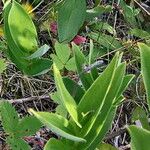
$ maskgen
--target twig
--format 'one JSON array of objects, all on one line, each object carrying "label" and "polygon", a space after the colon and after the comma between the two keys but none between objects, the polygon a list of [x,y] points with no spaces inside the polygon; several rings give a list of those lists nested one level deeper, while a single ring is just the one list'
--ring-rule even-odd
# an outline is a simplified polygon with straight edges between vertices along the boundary
[{"label": "twig", "polygon": [[107,136],[106,136],[105,140],[108,140],[120,135],[126,132],[127,131],[126,128],[121,128],[121,129],[115,132],[114,132],[111,134]]},{"label": "twig", "polygon": [[129,143],[128,145],[122,146],[118,149],[120,150],[129,150],[131,148]]},{"label": "twig", "polygon": [[[141,3],[141,5],[138,1],[134,0],[135,3],[144,11],[150,16],[150,13],[148,9],[150,9],[149,6],[145,5],[147,4]],[[147,8],[147,9],[146,10],[146,8]]]},{"label": "twig", "polygon": [[35,96],[26,98],[18,99],[4,100],[9,102],[12,103],[20,103],[32,101],[39,100],[50,100],[50,99],[49,95],[44,95],[46,96]]}]

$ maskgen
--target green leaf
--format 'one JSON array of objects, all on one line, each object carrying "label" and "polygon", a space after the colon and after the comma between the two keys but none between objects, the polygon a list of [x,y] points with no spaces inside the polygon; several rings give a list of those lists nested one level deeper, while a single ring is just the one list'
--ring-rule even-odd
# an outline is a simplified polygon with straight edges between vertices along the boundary
[{"label": "green leaf", "polygon": [[67,139],[78,142],[83,142],[87,141],[82,138],[76,136],[71,133],[68,128],[67,128],[69,124],[68,120],[67,120],[63,117],[59,115],[51,113],[45,112],[36,112],[32,110],[29,111],[34,114],[43,124],[49,127],[52,131],[61,136]]},{"label": "green leaf", "polygon": [[55,64],[53,65],[54,73],[55,81],[57,89],[57,91],[58,91],[60,95],[60,99],[62,102],[62,103],[65,107],[72,118],[80,128],[81,126],[79,122],[78,123],[78,118],[77,107],[76,103],[73,98],[67,90],[65,86],[61,77],[60,73]]},{"label": "green leaf", "polygon": [[36,76],[41,75],[46,73],[50,70],[52,65],[52,61],[50,59],[44,58],[40,58],[42,59],[33,59],[32,61],[27,67],[24,71],[25,73],[29,75]]},{"label": "green leaf", "polygon": [[107,93],[106,93],[109,87],[110,83],[112,79],[113,73],[114,75],[116,64],[117,66],[119,54],[117,53],[116,55],[108,66],[105,70],[94,82],[91,87],[90,87],[82,98],[78,106],[78,111],[81,113],[85,113],[92,110],[94,111],[97,110],[102,103],[104,98]]},{"label": "green leaf", "polygon": [[146,88],[147,100],[149,108],[150,111],[150,47],[149,47],[146,45],[142,43],[139,43],[138,45],[140,49],[141,61],[141,66],[142,74],[144,82],[145,88]]},{"label": "green leaf", "polygon": [[5,72],[7,65],[5,62],[5,59],[0,59],[0,74],[3,73],[4,70]]},{"label": "green leaf", "polygon": [[87,90],[91,85],[94,81],[92,75],[90,73],[86,73],[84,70],[84,65],[86,65],[86,59],[82,52],[80,50],[78,46],[74,44],[73,45],[73,49],[75,54],[75,58],[77,69],[77,71],[79,75],[81,81],[85,89]]},{"label": "green leaf", "polygon": [[[82,87],[77,84],[79,83],[77,83],[73,80],[67,77],[63,77],[63,81],[65,85],[66,88],[70,94],[74,99],[76,103],[77,104],[78,104],[85,92]],[[59,104],[62,104],[60,100],[59,94],[57,91],[50,94],[52,100],[55,100],[53,101]]]},{"label": "green leaf", "polygon": [[93,41],[90,39],[90,50],[89,54],[88,63],[90,65],[93,63],[93,59],[94,47]]},{"label": "green leaf", "polygon": [[52,93],[51,92],[50,96],[53,101],[58,104],[61,104],[59,94],[57,91]]},{"label": "green leaf", "polygon": [[128,75],[126,75],[123,80],[121,87],[119,90],[117,97],[119,97],[122,93],[127,87],[132,80],[133,80],[134,76],[135,75],[130,74]]},{"label": "green leaf", "polygon": [[42,56],[48,51],[50,47],[49,46],[45,44],[46,45],[41,46],[38,50],[28,57],[27,58],[27,59],[31,59],[38,58]]},{"label": "green leaf", "polygon": [[53,54],[50,55],[53,60],[53,61],[56,65],[59,70],[62,70],[64,67],[64,65],[61,61],[57,55]]},{"label": "green leaf", "polygon": [[14,133],[16,132],[19,121],[18,115],[13,106],[8,102],[2,101],[4,102],[0,102],[1,107],[0,108],[0,113],[3,127],[5,131],[5,132],[10,133]]},{"label": "green leaf", "polygon": [[[78,111],[85,114],[88,112],[93,111],[94,113],[94,115],[90,118],[89,118],[88,122],[85,123],[82,129],[80,134],[85,136],[86,134],[87,144],[82,145],[82,147],[89,147],[94,138],[96,138],[99,133],[98,127],[97,126],[95,127],[94,125],[97,125],[100,126],[102,121],[106,119],[101,120],[103,119],[101,118],[106,116],[108,112],[111,107],[111,102],[109,105],[105,99],[111,86],[112,79],[114,75],[116,66],[117,66],[119,57],[119,54],[117,53],[113,60],[111,62],[103,73],[96,79],[92,85],[87,91],[81,100],[78,106]],[[104,111],[105,113],[106,114],[104,114],[100,111],[105,102],[108,104],[108,108]],[[98,118],[98,114],[101,112],[103,115],[104,116],[100,117],[101,115]],[[109,99],[109,101],[113,101],[114,97],[113,97]],[[114,85],[115,88],[111,88],[114,90],[110,90],[112,91],[117,89],[116,88]],[[99,122],[96,124],[95,121]],[[119,84],[120,86],[120,82],[119,80]],[[113,119],[112,115],[111,118],[112,119]],[[107,112],[106,113],[105,111],[107,110]],[[94,128],[92,128],[93,126],[94,126]],[[96,134],[95,132],[96,130]]]},{"label": "green leaf", "polygon": [[73,150],[74,148],[70,146],[65,143],[64,143],[60,140],[59,140],[52,138],[46,143],[46,144],[44,148],[44,150],[62,150],[60,149],[65,150]]},{"label": "green leaf", "polygon": [[66,88],[71,95],[73,97],[76,102],[77,105],[80,101],[85,92],[82,87],[78,85],[75,81],[71,80],[70,78],[64,77],[63,80],[64,83]]},{"label": "green leaf", "polygon": [[13,137],[8,137],[7,140],[7,142],[10,146],[12,150],[31,150],[31,148],[24,140]]},{"label": "green leaf", "polygon": [[[103,124],[101,128],[101,130],[96,138],[97,139],[93,139],[95,140],[91,143],[90,147],[88,147],[88,150],[95,149],[100,142],[102,142],[103,139],[110,128],[112,124],[114,118],[116,114],[116,108],[111,108],[111,109],[108,113],[105,119],[105,121],[99,117],[98,121],[97,119],[98,122],[94,124],[99,124],[99,122],[103,122]],[[95,134],[95,131],[94,132]]]},{"label": "green leaf", "polygon": [[138,15],[134,12],[136,12],[134,8],[126,4],[127,3],[123,0],[121,0],[120,3],[120,5],[123,11],[123,15],[125,19],[125,22],[126,20],[128,24],[135,28],[138,26],[136,19],[136,17],[134,16]]},{"label": "green leaf", "polygon": [[[88,125],[89,126],[87,131],[85,135],[86,135],[85,138],[87,140],[87,144],[84,144],[84,146],[89,148],[90,149],[94,149],[99,142],[98,143],[99,136],[103,136],[102,135],[104,136],[104,133],[101,135],[102,128],[104,130],[109,129],[107,128],[105,129],[106,125],[105,125],[108,118],[111,114],[111,109],[113,109],[113,101],[114,101],[116,97],[120,87],[123,80],[123,79],[125,72],[125,63],[122,63],[119,67],[115,69],[115,72],[113,76],[112,74],[111,80],[106,91],[104,91],[105,95],[103,99],[100,99],[100,96],[99,98],[99,102],[96,103],[98,106],[95,107],[96,112],[95,113],[91,119],[91,121],[90,119],[85,127]],[[106,79],[104,80],[108,80],[110,78],[106,78],[109,76],[105,76]],[[113,120],[108,119],[111,121]],[[113,119],[113,117],[110,118]],[[105,84],[100,84],[103,85]],[[102,94],[101,91],[100,93]],[[90,128],[90,133],[89,131]],[[103,87],[104,89],[104,86]],[[92,108],[91,109],[92,111]]]},{"label": "green leaf", "polygon": [[94,30],[99,30],[97,31],[105,30],[111,34],[117,35],[116,34],[116,33],[115,29],[106,22],[103,22],[99,21],[101,22],[97,22],[94,24],[90,25],[93,29]]},{"label": "green leaf", "polygon": [[134,75],[130,74],[128,76],[127,74],[124,78],[121,86],[116,97],[116,99],[113,104],[114,106],[119,105],[120,101],[123,99],[121,95],[122,95],[122,94],[125,90],[134,77]]},{"label": "green leaf", "polygon": [[55,46],[56,53],[60,61],[65,65],[69,59],[71,51],[69,45],[67,44],[61,44],[57,42],[56,41]]},{"label": "green leaf", "polygon": [[[30,46],[33,45],[37,35],[35,27],[31,19],[21,6],[17,2],[13,1],[13,3],[8,5],[5,9],[4,14],[4,20],[5,32],[5,36],[7,39],[8,47],[7,54],[10,59],[15,63],[20,70],[24,73],[28,75],[37,75],[45,73],[49,70],[52,64],[52,63],[50,60],[46,59],[40,59],[30,60],[24,59],[29,56],[31,51],[33,50],[33,46],[30,50],[31,47]],[[17,39],[18,38],[21,36],[25,36],[26,37],[20,37],[23,38],[27,39],[32,43],[24,43],[26,44],[22,47]],[[22,26],[23,25],[19,22],[20,20],[21,18],[21,22],[28,20],[27,21],[28,25]],[[19,17],[16,22],[14,21],[19,12],[20,12]],[[23,49],[27,46],[29,46],[27,49]],[[34,34],[34,37],[32,37],[31,33]],[[13,28],[17,28],[16,30]],[[30,36],[30,38],[27,37]],[[13,13],[12,11],[13,9]],[[15,15],[16,13],[16,17]],[[25,31],[25,35],[24,34]]]},{"label": "green leaf", "polygon": [[60,106],[59,104],[56,108],[56,113],[66,118],[67,116],[67,111],[64,106],[60,104]]},{"label": "green leaf", "polygon": [[[36,29],[30,17],[21,5],[15,1],[13,1],[9,14],[8,19],[8,24],[10,31],[12,37],[16,44],[17,45],[18,45],[20,49],[24,50],[26,52],[34,51],[36,50],[38,46],[37,41],[37,34]],[[24,22],[26,23],[22,25],[22,22]]]},{"label": "green leaf", "polygon": [[111,12],[112,8],[110,5],[103,6],[101,5],[96,7],[95,7],[86,11],[86,20],[89,21],[93,19],[95,17],[97,17],[103,14],[104,13],[106,13]]},{"label": "green leaf", "polygon": [[11,4],[10,4],[5,8],[4,15],[4,30],[5,36],[7,40],[8,47],[7,54],[10,59],[17,65],[19,69],[24,70],[25,68],[28,64],[27,60],[25,60],[22,58],[27,56],[28,55],[24,52],[18,47],[13,39],[11,34],[10,31],[9,27],[8,22],[9,13],[11,8]]},{"label": "green leaf", "polygon": [[74,71],[74,73],[77,69],[75,61],[75,57],[73,57],[69,59],[65,66],[66,69],[70,71]]},{"label": "green leaf", "polygon": [[80,28],[83,24],[85,20],[86,14],[86,1],[84,0],[65,0],[58,11],[58,33],[59,41],[62,42],[66,42],[66,43],[71,41],[77,34]]},{"label": "green leaf", "polygon": [[[95,81],[99,76],[99,72],[97,68],[95,67],[97,66],[93,67],[91,70],[91,72],[92,76]],[[93,65],[94,66],[94,64],[94,62],[91,66]],[[96,61],[95,63],[96,65]]]},{"label": "green leaf", "polygon": [[40,128],[42,125],[40,121],[36,118],[32,116],[28,116],[30,117],[25,117],[19,121],[18,127],[18,131],[15,133],[16,137],[22,137],[32,135],[36,133]]},{"label": "green leaf", "polygon": [[147,32],[143,30],[136,28],[130,30],[130,34],[131,34],[137,37],[144,39],[149,39],[150,37],[150,33]]},{"label": "green leaf", "polygon": [[148,147],[150,147],[150,141],[149,143],[150,136],[150,132],[148,130],[141,128],[135,127],[137,126],[132,125],[131,127],[130,125],[128,129],[131,137],[131,149],[134,150],[147,150]]},{"label": "green leaf", "polygon": [[138,121],[140,121],[141,124],[144,129],[150,130],[149,121],[148,123],[148,118],[145,111],[140,107],[136,107],[134,111],[132,113],[132,120],[133,122]]},{"label": "green leaf", "polygon": [[96,33],[93,32],[89,34],[90,38],[91,38],[95,41],[96,41],[101,45],[107,48],[108,49],[114,49],[112,50],[117,49],[118,49],[122,47],[122,46],[121,42],[116,39],[114,39],[116,38],[109,35]]},{"label": "green leaf", "polygon": [[[102,127],[101,131],[98,135],[97,137],[90,146],[91,147],[86,148],[88,147],[85,147],[91,143],[88,141],[84,144],[83,142],[81,146],[81,144],[78,144],[77,149],[81,150],[87,148],[87,150],[93,150],[93,149],[95,150],[97,146],[101,143],[104,137],[110,128],[112,124],[112,122],[116,113],[116,108],[111,108],[111,109],[108,114],[105,121],[104,120],[104,125]],[[96,134],[97,134],[97,130],[94,129],[93,135]],[[102,121],[99,117],[100,122],[103,122],[103,118]],[[88,121],[88,118],[87,119]],[[86,125],[86,122],[85,123]]]}]

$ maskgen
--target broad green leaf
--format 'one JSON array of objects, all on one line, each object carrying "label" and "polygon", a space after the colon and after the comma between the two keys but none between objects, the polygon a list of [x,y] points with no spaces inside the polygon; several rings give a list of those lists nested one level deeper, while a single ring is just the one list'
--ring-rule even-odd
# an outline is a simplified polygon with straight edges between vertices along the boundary
[{"label": "broad green leaf", "polygon": [[56,113],[66,118],[67,116],[67,111],[64,106],[60,104],[60,106],[59,104],[56,108]]},{"label": "broad green leaf", "polygon": [[82,138],[76,136],[71,133],[68,128],[67,128],[69,124],[68,120],[67,120],[63,117],[59,115],[53,113],[43,112],[36,112],[32,110],[29,111],[34,114],[43,124],[49,127],[52,131],[61,136],[67,139],[78,142],[83,142],[87,141]]},{"label": "broad green leaf", "polygon": [[120,96],[122,93],[127,87],[134,77],[134,75],[130,74],[128,75],[126,75],[123,80],[122,84],[117,95],[117,97],[121,97]]},{"label": "broad green leaf", "polygon": [[[12,28],[14,20],[15,17],[14,14],[15,13],[19,11],[23,11],[23,15],[25,13],[23,9],[18,3],[14,1],[13,4],[9,4],[5,9],[4,14],[5,35],[6,39],[7,37],[8,48],[7,53],[8,57],[12,60],[23,73],[30,75],[37,75],[45,73],[49,70],[52,64],[52,63],[50,60],[46,59],[42,59],[36,60],[38,59],[31,61],[24,59],[30,55],[30,53],[26,51],[22,50],[18,43],[14,38],[11,32],[10,27]],[[22,30],[20,32],[16,31],[16,38],[20,35],[23,33],[21,32],[23,29],[26,30],[22,26],[21,29],[18,27],[19,30]],[[29,24],[33,24],[32,20],[27,16],[25,18],[31,23]],[[11,19],[10,16],[10,12],[12,8],[16,10],[15,11],[11,13]],[[36,31],[33,27],[33,32],[37,32]],[[15,25],[17,26],[16,22]],[[29,26],[28,28],[30,28]],[[20,27],[20,24],[19,25]]]},{"label": "broad green leaf", "polygon": [[9,13],[11,8],[11,4],[10,4],[5,8],[4,15],[4,30],[5,36],[7,40],[8,46],[7,54],[12,61],[18,66],[18,68],[24,71],[24,70],[28,63],[27,61],[22,58],[28,55],[20,49],[19,48],[14,41],[10,33],[9,24],[8,26],[8,21]]},{"label": "broad green leaf", "polygon": [[53,61],[56,65],[59,70],[62,70],[64,67],[64,65],[61,61],[57,55],[53,54],[50,55]]},{"label": "broad green leaf", "polygon": [[73,45],[73,49],[75,54],[75,58],[77,70],[78,73],[81,81],[85,89],[87,90],[91,85],[94,81],[92,75],[90,73],[86,73],[84,70],[84,65],[86,65],[86,59],[82,52],[80,50],[78,46],[74,44]]},{"label": "broad green leaf", "polygon": [[85,20],[86,14],[86,1],[84,0],[65,0],[58,11],[58,33],[59,41],[62,42],[66,42],[66,43],[71,41],[77,34],[80,28],[83,24]]},{"label": "broad green leaf", "polygon": [[[88,150],[95,149],[99,143],[101,143],[103,139],[106,135],[106,134],[111,127],[113,120],[116,114],[116,108],[111,108],[111,109],[107,115],[107,116],[101,129],[101,130],[96,138],[97,139],[93,139],[95,140],[91,143],[90,147],[88,147]],[[104,120],[99,121],[101,122]],[[98,125],[98,122],[97,123]]]},{"label": "broad green leaf", "polygon": [[75,122],[80,128],[81,126],[79,122],[78,123],[78,118],[77,105],[75,101],[68,91],[67,90],[64,84],[61,76],[60,73],[55,64],[53,66],[54,71],[55,83],[58,91],[60,95],[60,99],[62,102],[62,103],[67,110],[70,115]]},{"label": "broad green leaf", "polygon": [[112,49],[112,50],[121,48],[122,46],[121,42],[116,39],[114,39],[116,38],[109,35],[103,34],[101,34],[92,32],[89,34],[90,38],[91,38],[95,41],[96,41],[101,45],[107,48],[108,49]]},{"label": "broad green leaf", "polygon": [[24,72],[29,75],[36,76],[41,75],[46,73],[50,70],[52,65],[52,61],[50,59],[44,58],[40,58],[42,59],[33,59],[31,62],[26,68]]},{"label": "broad green leaf", "polygon": [[33,116],[28,116],[30,117],[25,117],[19,121],[18,128],[18,130],[15,134],[16,137],[22,137],[32,135],[36,133],[40,128],[42,125],[40,121],[36,118]]},{"label": "broad green leaf", "polygon": [[75,61],[75,57],[73,57],[69,59],[65,66],[66,69],[70,71],[76,71],[77,69]]},{"label": "broad green leaf", "polygon": [[124,98],[123,99],[122,94],[125,90],[134,77],[134,75],[130,74],[128,76],[127,74],[124,78],[121,86],[116,97],[116,99],[113,103],[114,106],[116,106],[120,104],[120,103]]},{"label": "broad green leaf", "polygon": [[59,140],[52,138],[46,143],[46,144],[44,148],[44,150],[62,150],[60,149],[65,150],[74,150],[74,148],[70,146],[65,143],[64,143],[60,140]]},{"label": "broad green leaf", "polygon": [[[123,79],[125,72],[125,63],[122,63],[116,70],[111,86],[109,91],[105,99],[105,102],[102,108],[102,109],[99,110],[99,114],[96,120],[95,124],[91,130],[89,135],[87,137],[89,140],[92,137],[94,137],[90,145],[89,144],[89,149],[94,149],[99,142],[101,140],[105,137],[104,136],[108,130],[115,115],[116,107],[115,107],[112,105],[116,98],[119,90],[121,86],[122,81],[123,83]],[[95,129],[96,131],[96,132],[94,131]]]},{"label": "broad green leaf", "polygon": [[134,150],[148,150],[148,149],[150,146],[150,141],[149,143],[150,135],[150,131],[147,130],[142,128],[139,128],[134,125],[131,126],[130,125],[128,129],[131,137],[131,149]]},{"label": "broad green leaf", "polygon": [[61,104],[59,94],[56,90],[55,92],[51,93],[50,94],[51,99],[56,103],[59,104]]},{"label": "broad green leaf", "polygon": [[57,55],[59,59],[62,63],[64,66],[66,64],[69,59],[71,51],[69,45],[68,44],[64,44],[56,42],[55,45],[55,50]]},{"label": "broad green leaf", "polygon": [[100,6],[95,7],[86,11],[86,20],[89,21],[93,19],[95,17],[97,17],[103,14],[104,13],[106,13],[111,12],[112,8],[110,5],[104,6],[100,5]]},{"label": "broad green leaf", "polygon": [[13,137],[8,137],[6,142],[10,145],[11,149],[12,150],[31,150],[31,148],[24,140]]},{"label": "broad green leaf", "polygon": [[70,78],[64,77],[63,80],[64,83],[66,88],[71,95],[73,97],[76,102],[77,105],[80,101],[85,92],[82,87],[78,85],[75,81],[71,80]]},{"label": "broad green leaf", "polygon": [[[63,81],[64,83],[66,88],[70,94],[74,99],[77,104],[78,104],[80,100],[84,94],[85,92],[82,87],[77,84],[76,82],[71,79],[67,77],[63,77]],[[51,99],[55,101],[56,103],[61,104],[62,104],[60,101],[59,93],[57,92],[53,92],[55,93],[51,93]]]},{"label": "broad green leaf", "polygon": [[[105,129],[105,122],[110,114],[109,114],[111,110],[113,107],[113,101],[114,101],[116,97],[120,87],[123,80],[123,79],[125,72],[125,63],[123,63],[115,70],[115,74],[111,78],[112,81],[109,83],[109,87],[105,93],[106,94],[101,103],[97,109],[97,110],[93,116],[89,122],[88,120],[87,126],[88,124],[90,128],[88,130],[90,129],[90,133],[89,131],[84,135],[86,135],[85,138],[87,140],[87,144],[84,145],[87,147],[92,147],[91,149],[97,148],[96,147],[96,141],[95,141],[100,134],[104,126]],[[92,144],[93,142],[95,143],[94,145]],[[106,79],[108,80],[107,76]],[[98,102],[97,103],[98,105]],[[112,118],[113,120],[113,117]],[[91,146],[92,145],[94,146]]]},{"label": "broad green leaf", "polygon": [[132,113],[132,120],[133,122],[138,121],[140,121],[141,124],[144,129],[150,130],[149,121],[148,123],[148,118],[145,111],[140,107],[136,107],[134,111]]},{"label": "broad green leaf", "polygon": [[2,101],[4,102],[0,102],[1,107],[0,108],[0,113],[3,127],[6,133],[7,131],[8,135],[10,133],[14,133],[16,132],[19,121],[18,115],[13,106],[8,102]]},{"label": "broad green leaf", "polygon": [[3,73],[4,70],[5,72],[7,65],[4,59],[0,59],[0,74]]},{"label": "broad green leaf", "polygon": [[116,34],[116,32],[114,28],[106,22],[103,22],[99,21],[101,22],[97,22],[89,26],[93,28],[93,30],[99,30],[97,31],[105,30],[109,32],[111,34],[117,35]]},{"label": "broad green leaf", "polygon": [[94,82],[91,87],[90,87],[82,98],[78,106],[78,111],[82,113],[85,113],[92,110],[94,111],[98,109],[99,107],[103,102],[103,100],[108,91],[110,83],[111,83],[112,77],[115,72],[115,68],[118,62],[118,60],[119,54],[117,53],[111,62],[105,70]]},{"label": "broad green leaf", "polygon": [[[96,149],[96,148],[102,141],[104,137],[110,128],[112,124],[112,122],[114,118],[116,112],[116,108],[112,108],[109,112],[105,121],[104,121],[104,125],[102,127],[101,131],[97,137],[93,142],[94,143],[91,143],[90,147],[87,148],[87,150]],[[77,148],[80,150],[85,149],[86,145],[85,144],[83,145],[79,144],[79,146]],[[96,129],[93,134],[97,134]],[[87,140],[87,145],[89,145],[88,141]],[[103,121],[103,120],[100,119],[100,121]]]},{"label": "broad green leaf", "polygon": [[[105,101],[105,98],[110,88],[111,83],[114,75],[117,64],[118,64],[119,54],[117,53],[111,62],[106,69],[95,81],[82,98],[78,106],[78,111],[81,113],[86,114],[86,113],[91,111],[94,112],[94,115],[89,119],[87,123],[85,123],[83,128],[82,129],[80,133],[83,137],[84,134],[84,136],[88,134],[91,130],[98,116],[99,112],[101,109]],[[84,146],[87,146],[91,141],[89,140],[93,140],[96,134],[93,134],[88,140],[87,145],[85,143]],[[105,116],[107,114],[106,112]],[[93,132],[95,133],[95,131]]]},{"label": "broad green leaf", "polygon": [[[18,45],[20,49],[24,50],[26,52],[34,51],[37,50],[38,45],[37,42],[37,34],[36,29],[31,19],[27,13],[22,7],[20,4],[15,1],[13,1],[9,14],[8,19],[8,24],[10,31],[12,37],[16,44],[17,45]],[[22,22],[24,22],[26,23],[22,25]]]},{"label": "broad green leaf", "polygon": [[139,43],[138,45],[140,49],[141,61],[141,66],[142,74],[144,82],[145,88],[146,88],[147,100],[149,108],[150,111],[150,47],[149,47],[146,45],[142,43]]},{"label": "broad green leaf", "polygon": [[[91,71],[92,76],[95,81],[99,76],[99,72],[97,68],[96,67],[96,66],[92,68]],[[92,66],[92,65],[91,64],[91,66]]]},{"label": "broad green leaf", "polygon": [[147,32],[143,30],[136,28],[130,30],[130,34],[131,34],[137,37],[144,39],[149,39],[150,37],[150,33]]},{"label": "broad green leaf", "polygon": [[[73,97],[77,104],[78,104],[80,100],[84,94],[85,91],[74,81],[69,78],[65,77],[64,76],[63,81],[64,83],[66,88],[72,97]],[[55,92],[51,94],[51,99],[52,99],[57,103],[59,104],[56,109],[56,112],[61,115],[65,117],[67,116],[67,112],[66,109],[62,104],[60,100],[59,93],[57,92]]]},{"label": "broad green leaf", "polygon": [[120,3],[120,5],[123,11],[123,15],[128,24],[135,28],[138,26],[135,16],[138,15],[134,12],[136,12],[134,8],[126,4],[127,3],[123,0],[121,0]]},{"label": "broad green leaf", "polygon": [[49,46],[45,44],[46,45],[41,46],[38,50],[28,57],[27,58],[27,59],[31,59],[38,58],[42,56],[48,51],[50,47]]}]

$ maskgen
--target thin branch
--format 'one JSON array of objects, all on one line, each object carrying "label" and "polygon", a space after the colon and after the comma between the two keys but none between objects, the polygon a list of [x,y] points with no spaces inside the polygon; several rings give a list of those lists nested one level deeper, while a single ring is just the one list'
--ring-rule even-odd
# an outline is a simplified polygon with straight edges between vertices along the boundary
[{"label": "thin branch", "polygon": [[108,140],[120,135],[126,132],[127,131],[126,128],[121,128],[121,129],[115,132],[114,132],[111,134],[107,136],[106,136],[105,140]]},{"label": "thin branch", "polygon": [[49,95],[44,95],[46,96],[35,96],[26,98],[18,99],[4,100],[9,102],[12,103],[20,103],[33,101],[44,100],[50,100],[50,99]]},{"label": "thin branch", "polygon": [[130,144],[127,145],[119,147],[119,150],[127,150],[131,149],[131,148]]}]

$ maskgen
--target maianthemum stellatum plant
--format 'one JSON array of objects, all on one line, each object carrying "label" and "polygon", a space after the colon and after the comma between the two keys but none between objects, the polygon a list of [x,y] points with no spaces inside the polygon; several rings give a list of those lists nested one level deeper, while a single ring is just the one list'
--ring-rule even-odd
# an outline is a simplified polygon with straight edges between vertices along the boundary
[{"label": "maianthemum stellatum plant", "polygon": [[[68,91],[65,86],[63,80],[57,67],[54,63],[53,66],[55,80],[55,83],[57,88],[59,104],[67,111],[68,115],[64,117],[59,113],[37,112],[31,109],[30,108],[29,112],[35,115],[42,123],[50,128],[53,132],[62,137],[58,140],[53,138],[48,141],[44,149],[47,150],[58,150],[62,148],[70,150],[74,150],[78,149],[85,150],[85,149],[90,150],[95,150],[102,140],[110,127],[114,117],[116,109],[120,102],[124,99],[122,94],[125,89],[134,76],[132,75],[125,75],[126,64],[121,62],[121,54],[117,53],[111,62],[105,70],[105,71],[98,76],[97,79],[92,82],[88,89],[84,89],[84,94],[80,98],[75,100]],[[79,63],[82,59],[81,54],[77,46],[74,45],[74,50],[76,54],[76,60],[78,68]],[[92,78],[92,74],[87,74],[90,75]],[[81,77],[85,79],[87,78]]]}]

